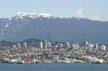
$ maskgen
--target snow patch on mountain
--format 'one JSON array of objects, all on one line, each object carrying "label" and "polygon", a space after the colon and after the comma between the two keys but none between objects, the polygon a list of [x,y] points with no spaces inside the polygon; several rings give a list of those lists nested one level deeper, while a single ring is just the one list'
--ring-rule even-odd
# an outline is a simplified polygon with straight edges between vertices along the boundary
[{"label": "snow patch on mountain", "polygon": [[16,16],[21,18],[26,17],[35,18],[42,17],[46,18],[51,16],[51,15],[43,13],[38,13],[40,14],[36,13],[30,13],[18,12],[16,15]]}]

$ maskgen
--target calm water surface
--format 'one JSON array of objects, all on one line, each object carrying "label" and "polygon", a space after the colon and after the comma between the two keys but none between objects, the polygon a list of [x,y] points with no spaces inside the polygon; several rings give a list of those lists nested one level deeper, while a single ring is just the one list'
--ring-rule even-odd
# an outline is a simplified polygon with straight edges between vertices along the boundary
[{"label": "calm water surface", "polygon": [[43,64],[0,64],[0,71],[108,71],[108,65],[106,64],[47,64],[41,63]]}]

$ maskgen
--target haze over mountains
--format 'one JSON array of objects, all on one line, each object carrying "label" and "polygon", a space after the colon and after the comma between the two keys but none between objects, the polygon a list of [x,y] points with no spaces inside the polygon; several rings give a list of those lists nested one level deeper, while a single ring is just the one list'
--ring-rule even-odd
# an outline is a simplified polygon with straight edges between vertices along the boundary
[{"label": "haze over mountains", "polygon": [[44,40],[61,41],[66,41],[79,42],[86,41],[86,40],[95,42],[100,43],[108,43],[108,21],[98,21],[82,18],[63,18],[50,16],[49,14],[44,14],[28,13],[18,13],[16,16],[4,18],[2,16],[0,19],[0,40],[15,41],[19,41],[32,38],[40,39]]}]

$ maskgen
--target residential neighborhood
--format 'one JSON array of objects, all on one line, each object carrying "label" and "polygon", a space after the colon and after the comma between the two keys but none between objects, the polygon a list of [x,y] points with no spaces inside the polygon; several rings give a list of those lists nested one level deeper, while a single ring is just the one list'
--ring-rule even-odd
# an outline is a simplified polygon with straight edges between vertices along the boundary
[{"label": "residential neighborhood", "polygon": [[44,40],[28,39],[28,40],[16,42],[2,41],[0,43],[0,63],[18,64],[29,64],[34,63],[32,64],[41,63],[85,63],[96,64],[100,64],[100,63],[104,64],[108,63],[108,46],[106,45],[95,43],[87,41],[79,43],[71,42],[52,41]]}]

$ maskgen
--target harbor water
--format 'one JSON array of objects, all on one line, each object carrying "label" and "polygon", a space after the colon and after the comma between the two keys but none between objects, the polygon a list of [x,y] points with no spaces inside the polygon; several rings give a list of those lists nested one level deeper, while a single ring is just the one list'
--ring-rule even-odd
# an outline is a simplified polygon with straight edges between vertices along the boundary
[{"label": "harbor water", "polygon": [[65,64],[63,63],[59,64],[53,63],[55,64],[41,63],[39,64],[0,64],[0,71],[108,71],[108,65],[106,64]]}]

